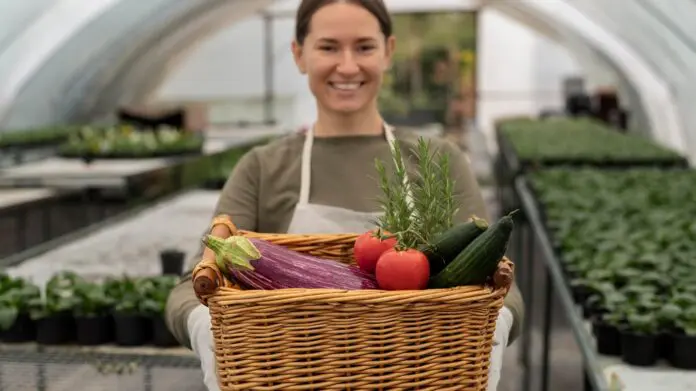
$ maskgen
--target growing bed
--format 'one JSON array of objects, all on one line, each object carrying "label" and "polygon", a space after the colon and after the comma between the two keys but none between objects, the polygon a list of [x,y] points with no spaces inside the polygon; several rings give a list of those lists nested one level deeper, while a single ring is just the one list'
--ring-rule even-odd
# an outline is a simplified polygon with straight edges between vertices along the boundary
[{"label": "growing bed", "polygon": [[[689,254],[693,251],[694,224],[688,218],[693,215],[689,192],[696,182],[696,172],[687,170],[636,169],[632,170],[566,169],[541,170],[516,181],[523,212],[536,240],[527,244],[529,256],[525,259],[523,284],[536,285],[532,264],[538,259],[543,259],[548,273],[545,297],[547,307],[555,299],[561,303],[586,363],[585,367],[595,391],[608,391],[612,378],[629,383],[635,378],[648,376],[645,384],[660,382],[660,387],[648,388],[654,391],[669,390],[687,390],[696,385],[696,361],[693,356],[695,296],[692,283],[695,266]],[[544,336],[551,331],[552,311],[547,308],[544,315]],[[548,352],[550,340],[545,338],[543,349]],[[526,331],[523,341],[529,337]]]},{"label": "growing bed", "polygon": [[[549,390],[552,367],[557,364],[550,358],[552,324],[558,321],[552,310],[559,305],[565,309],[565,315],[580,352],[585,359],[586,387],[600,391],[608,390],[611,372],[626,377],[645,379],[645,373],[659,373],[668,390],[690,389],[680,380],[683,373],[696,379],[696,372],[675,367],[695,365],[681,357],[686,319],[693,315],[683,309],[683,296],[677,296],[680,310],[670,304],[673,291],[665,291],[664,285],[669,281],[671,290],[684,285],[674,272],[687,265],[674,261],[690,253],[688,248],[659,247],[667,243],[679,247],[693,235],[686,221],[693,213],[686,204],[694,202],[688,191],[695,176],[684,157],[643,137],[623,134],[590,119],[559,118],[547,119],[516,118],[499,121],[496,128],[499,152],[495,167],[498,193],[502,214],[518,208],[519,229],[512,250],[519,262],[519,284],[524,297],[535,302],[543,298],[543,308],[528,307],[528,317],[541,312],[542,345],[541,386],[543,391]],[[529,365],[533,329],[538,325],[527,325],[522,338],[522,359]],[[635,340],[658,341],[658,353],[634,351],[641,343]],[[637,338],[624,350],[616,346],[624,333],[626,339]],[[529,390],[533,375],[526,371],[522,389]],[[606,324],[622,319],[622,334]],[[642,338],[628,335],[638,330],[658,336]],[[659,314],[650,315],[648,310],[657,308]],[[654,365],[647,370],[635,364]]]},{"label": "growing bed", "polygon": [[59,147],[59,156],[67,158],[77,158],[89,161],[100,159],[138,159],[168,157],[199,154],[203,152],[204,142],[201,134],[186,132],[170,128],[164,128],[149,130],[140,130],[127,126],[117,126],[104,128],[86,127],[70,135],[69,139]]},{"label": "growing bed", "polygon": [[585,318],[592,321],[598,341],[598,351],[603,354],[622,355],[624,360],[633,365],[653,365],[660,358],[666,358],[676,367],[696,369],[696,263],[696,223],[693,218],[696,214],[693,191],[696,186],[696,171],[635,170],[616,172],[589,170],[574,171],[562,170],[547,170],[531,175],[532,188],[536,191],[544,220],[578,305],[583,306]]},{"label": "growing bed", "polygon": [[[218,197],[218,192],[193,191],[156,205],[131,218],[108,225],[97,231],[83,236],[7,270],[9,277],[28,279],[40,287],[50,284],[53,294],[36,306],[28,300],[36,289],[27,288],[13,301],[7,301],[10,278],[0,279],[0,301],[6,309],[9,303],[33,308],[44,324],[48,322],[61,323],[63,327],[47,328],[28,338],[35,342],[9,343],[7,330],[0,336],[4,341],[0,349],[0,389],[5,381],[18,387],[28,386],[31,378],[23,380],[7,371],[9,367],[31,368],[41,365],[45,383],[64,381],[75,389],[92,389],[105,380],[94,365],[109,362],[111,368],[126,371],[120,378],[134,391],[155,383],[152,373],[143,373],[142,369],[155,368],[161,373],[166,368],[182,368],[183,372],[171,374],[180,382],[168,382],[171,390],[189,390],[201,384],[198,361],[188,349],[179,348],[166,336],[157,343],[154,337],[155,324],[161,326],[161,315],[168,290],[176,279],[161,277],[160,250],[175,247],[184,252],[189,262],[198,250],[199,239],[208,224]],[[78,341],[77,323],[93,331]],[[128,380],[129,369],[134,371],[140,380]],[[123,276],[145,276],[141,279],[127,279]],[[92,318],[91,326],[83,318]]]}]

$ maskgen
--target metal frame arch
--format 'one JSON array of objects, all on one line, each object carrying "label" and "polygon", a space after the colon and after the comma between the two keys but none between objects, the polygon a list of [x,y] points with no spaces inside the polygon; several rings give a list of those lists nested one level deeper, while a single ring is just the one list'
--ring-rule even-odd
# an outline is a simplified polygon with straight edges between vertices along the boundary
[{"label": "metal frame arch", "polygon": [[0,118],[4,117],[22,88],[36,73],[48,59],[87,24],[105,12],[121,0],[92,0],[86,2],[79,0],[59,0],[54,3],[17,36],[13,39],[11,44],[7,46],[0,59],[0,65],[6,61],[12,64],[4,75],[4,82],[0,88]]}]

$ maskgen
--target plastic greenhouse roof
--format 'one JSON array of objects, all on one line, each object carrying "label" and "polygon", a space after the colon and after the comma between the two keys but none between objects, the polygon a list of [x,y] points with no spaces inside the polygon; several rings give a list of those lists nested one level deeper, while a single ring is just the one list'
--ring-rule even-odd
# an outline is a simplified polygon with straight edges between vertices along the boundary
[{"label": "plastic greenhouse roof", "polygon": [[[3,2],[0,6],[0,75],[4,82],[0,87],[0,128],[38,125],[64,119],[82,119],[110,111],[119,101],[134,100],[147,96],[168,61],[202,35],[203,26],[224,26],[263,10],[275,15],[293,16],[298,0],[210,0],[203,2],[184,0],[35,0]],[[585,47],[584,53],[596,52],[607,60],[634,87],[657,140],[688,154],[696,162],[696,132],[696,112],[691,106],[696,97],[696,24],[692,22],[696,12],[696,0],[635,0],[617,1],[595,0],[386,0],[392,12],[463,10],[489,6],[500,11],[523,16],[524,23],[575,50]]]}]

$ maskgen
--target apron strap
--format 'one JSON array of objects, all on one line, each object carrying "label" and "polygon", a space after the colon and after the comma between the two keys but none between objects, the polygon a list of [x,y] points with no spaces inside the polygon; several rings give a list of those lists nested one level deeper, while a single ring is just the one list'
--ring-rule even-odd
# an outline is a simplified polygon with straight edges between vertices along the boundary
[{"label": "apron strap", "polygon": [[307,205],[309,201],[309,194],[311,183],[311,161],[314,133],[314,126],[310,126],[305,135],[305,139],[301,159],[301,184],[298,205]]}]

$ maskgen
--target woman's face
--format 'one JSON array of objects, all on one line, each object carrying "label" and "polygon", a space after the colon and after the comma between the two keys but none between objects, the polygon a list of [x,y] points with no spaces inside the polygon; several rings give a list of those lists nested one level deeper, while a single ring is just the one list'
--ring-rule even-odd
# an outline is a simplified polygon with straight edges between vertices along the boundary
[{"label": "woman's face", "polygon": [[293,51],[297,65],[301,72],[307,75],[310,88],[318,101],[320,109],[346,114],[363,111],[374,103],[381,85],[383,73],[389,66],[394,45],[394,38],[390,37],[386,40],[380,29],[378,19],[363,7],[349,3],[333,3],[320,8],[312,17],[309,27],[309,33],[300,47],[297,42],[293,42]]}]

